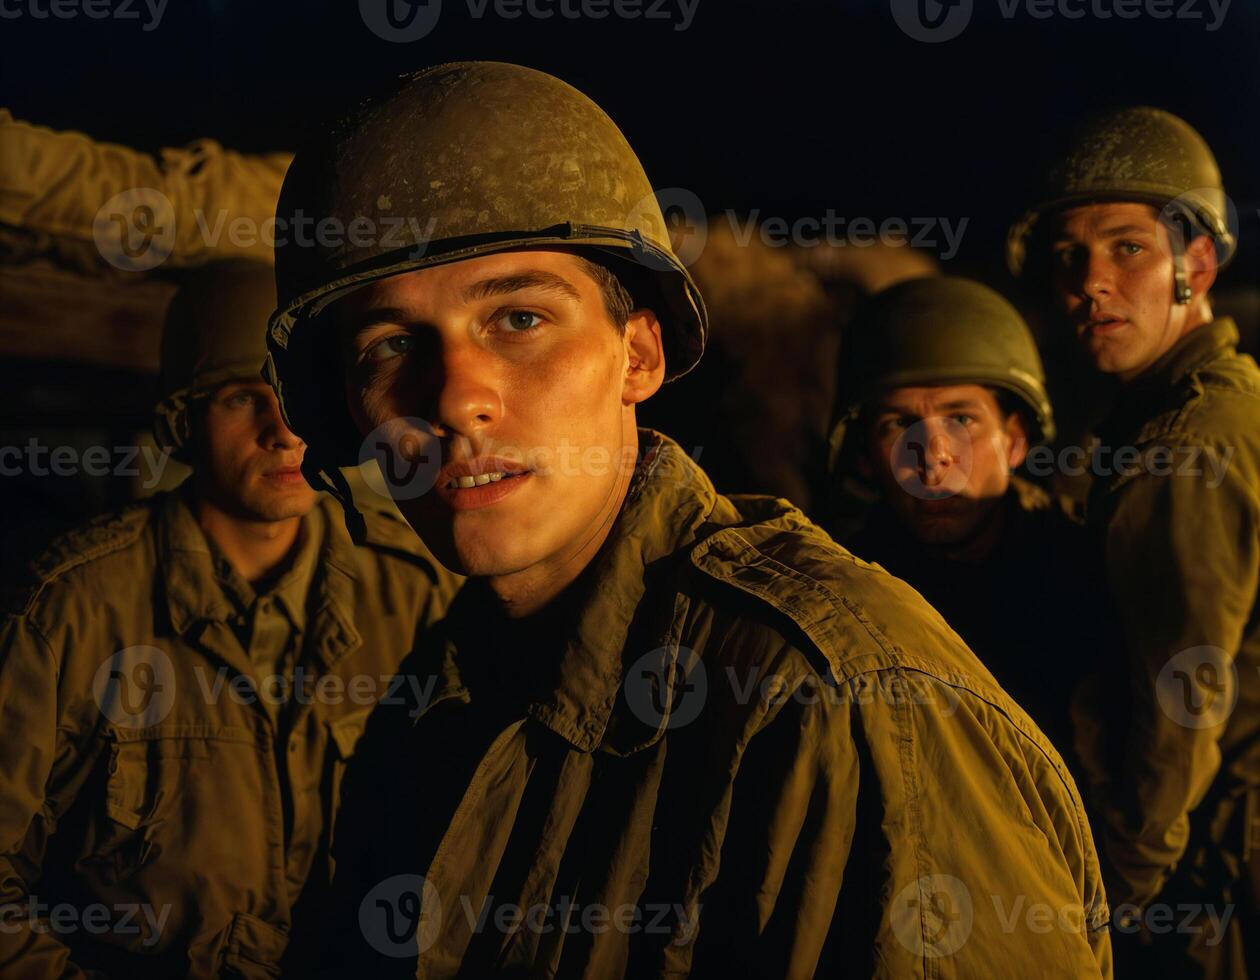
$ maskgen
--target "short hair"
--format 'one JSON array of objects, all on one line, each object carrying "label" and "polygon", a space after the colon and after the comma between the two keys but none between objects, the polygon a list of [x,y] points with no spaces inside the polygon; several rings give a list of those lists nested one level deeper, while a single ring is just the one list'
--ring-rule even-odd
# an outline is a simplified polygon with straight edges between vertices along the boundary
[{"label": "short hair", "polygon": [[590,259],[583,255],[575,256],[583,270],[595,281],[601,292],[605,308],[619,335],[624,334],[626,325],[636,306],[630,293],[609,266]]}]

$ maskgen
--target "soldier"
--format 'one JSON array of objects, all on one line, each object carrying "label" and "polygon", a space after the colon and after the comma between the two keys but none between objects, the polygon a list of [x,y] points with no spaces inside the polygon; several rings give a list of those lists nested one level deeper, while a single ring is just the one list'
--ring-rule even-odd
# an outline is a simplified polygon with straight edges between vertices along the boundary
[{"label": "soldier", "polygon": [[34,585],[0,636],[0,975],[9,978],[82,977],[274,977],[282,961],[300,961],[330,878],[329,835],[343,773],[374,702],[386,694],[420,627],[438,614],[455,585],[395,516],[370,512],[365,546],[353,546],[335,502],[311,489],[299,471],[306,446],[283,423],[271,388],[261,379],[266,317],[274,306],[274,281],[266,265],[231,265],[195,274],[170,307],[162,348],[163,399],[154,414],[157,441],[193,466],[182,487],[96,521],[58,541],[34,567]]},{"label": "soldier", "polygon": [[[831,436],[833,485],[841,469],[852,469],[879,494],[863,528],[842,541],[851,551],[906,580],[932,604],[1069,759],[1072,742],[1069,714],[1071,693],[1092,661],[1081,635],[1082,622],[1098,625],[1102,614],[1088,611],[1095,594],[1087,585],[1083,531],[1043,488],[1014,474],[1031,449],[1054,439],[1054,423],[1035,340],[1017,311],[991,288],[957,277],[933,277],[900,282],[867,301],[846,332],[841,367],[839,413]],[[1077,611],[1065,630],[1064,607]]]},{"label": "soldier", "polygon": [[[957,975],[1109,975],[1106,907],[1081,802],[1057,752],[941,619],[907,585],[847,554],[784,500],[722,496],[676,442],[636,426],[635,406],[697,363],[707,328],[700,296],[664,237],[664,223],[641,165],[612,121],[588,98],[551,76],[513,65],[462,62],[421,71],[324,131],[294,159],[277,210],[327,229],[326,240],[277,248],[280,305],[271,323],[271,373],[291,427],[309,441],[308,466],[330,476],[368,438],[416,464],[391,469],[399,508],[443,563],[471,578],[413,665],[428,699],[370,725],[337,831],[337,869],[346,902],[340,976],[381,972],[432,978],[502,974],[580,977],[918,975],[931,965]],[[401,228],[387,240],[368,231]]]},{"label": "soldier", "polygon": [[1260,373],[1252,359],[1237,352],[1238,333],[1231,319],[1213,317],[1209,292],[1233,245],[1220,173],[1207,144],[1186,122],[1156,108],[1133,108],[1107,114],[1082,128],[1049,172],[1041,203],[1011,230],[1008,255],[1012,270],[1046,287],[1096,369],[1120,381],[1119,402],[1096,431],[1095,477],[1086,506],[1123,636],[1123,652],[1115,655],[1106,704],[1094,707],[1101,730],[1088,759],[1117,931],[1136,936],[1120,961],[1133,976],[1240,977],[1260,972],[1260,846],[1260,617],[1256,606],[1260,571]]}]

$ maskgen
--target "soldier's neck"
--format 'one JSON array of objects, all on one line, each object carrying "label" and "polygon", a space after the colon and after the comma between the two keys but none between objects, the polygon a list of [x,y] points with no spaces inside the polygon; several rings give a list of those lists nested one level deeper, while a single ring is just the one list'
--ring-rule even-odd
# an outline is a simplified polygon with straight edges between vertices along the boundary
[{"label": "soldier's neck", "polygon": [[525,569],[507,575],[486,577],[486,583],[496,597],[505,616],[516,620],[537,616],[554,603],[578,578],[594,559],[608,538],[625,501],[630,478],[618,476],[618,483],[592,527],[579,539],[570,543],[565,550]]},{"label": "soldier's neck", "polygon": [[291,558],[298,544],[302,518],[295,517],[274,521],[262,521],[242,519],[220,509],[210,502],[197,498],[194,508],[199,525],[243,578],[252,585],[272,579]]}]

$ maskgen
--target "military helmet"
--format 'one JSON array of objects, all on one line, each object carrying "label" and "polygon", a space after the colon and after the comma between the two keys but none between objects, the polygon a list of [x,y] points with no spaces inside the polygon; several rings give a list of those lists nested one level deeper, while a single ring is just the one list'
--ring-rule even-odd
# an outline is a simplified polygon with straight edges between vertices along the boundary
[{"label": "military helmet", "polygon": [[267,320],[275,306],[274,276],[270,267],[258,262],[230,261],[212,263],[190,273],[168,307],[161,340],[160,368],[161,398],[154,410],[153,431],[159,447],[184,455],[191,434],[189,407],[194,400],[226,382],[241,379],[262,380],[262,367],[267,355],[266,338]]},{"label": "military helmet", "polygon": [[1041,359],[1029,328],[1016,309],[999,294],[977,282],[957,277],[929,277],[901,281],[867,299],[845,331],[841,354],[836,417],[831,431],[829,469],[835,469],[847,429],[865,404],[880,391],[903,386],[973,384],[995,387],[1015,395],[1026,407],[1034,430],[1029,433],[1031,445],[1054,439],[1054,425]]},{"label": "military helmet", "polygon": [[1228,204],[1218,166],[1207,143],[1188,123],[1171,113],[1151,107],[1133,107],[1107,113],[1089,121],[1068,141],[1067,149],[1045,173],[1039,203],[1013,224],[1008,234],[1006,251],[1008,267],[1014,276],[1020,276],[1027,265],[1029,241],[1039,220],[1049,213],[1088,203],[1107,201],[1128,201],[1148,203],[1160,209],[1169,209],[1168,218],[1213,238],[1221,263],[1231,257],[1236,240],[1229,226]]},{"label": "military helmet", "polygon": [[279,200],[276,269],[279,305],[270,322],[268,378],[275,387],[288,423],[308,443],[311,471],[356,464],[360,439],[340,398],[343,386],[329,325],[315,323],[326,305],[358,287],[395,274],[517,248],[547,246],[577,247],[591,258],[643,276],[637,286],[627,283],[636,302],[654,308],[662,324],[668,381],[693,368],[703,350],[708,326],[701,297],[688,271],[671,249],[663,216],[641,164],[615,124],[593,101],[562,81],[533,69],[490,61],[444,64],[399,79],[385,95],[368,99],[298,153],[284,181]]}]

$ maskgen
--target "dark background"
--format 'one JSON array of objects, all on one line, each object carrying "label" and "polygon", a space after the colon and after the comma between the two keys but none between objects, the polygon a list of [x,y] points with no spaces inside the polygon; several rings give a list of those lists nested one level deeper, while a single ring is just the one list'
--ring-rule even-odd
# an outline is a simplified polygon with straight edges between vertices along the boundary
[{"label": "dark background", "polygon": [[1188,119],[1212,145],[1245,226],[1239,262],[1256,271],[1248,240],[1260,199],[1260,13],[1254,0],[1233,0],[1215,32],[1206,0],[1191,0],[1202,19],[1101,19],[1088,13],[1090,3],[1111,5],[1115,0],[1065,0],[1086,17],[1037,19],[1023,9],[1007,20],[997,0],[976,0],[971,22],[959,37],[940,44],[912,40],[893,22],[889,0],[700,0],[687,31],[661,20],[596,20],[472,18],[465,0],[445,0],[437,27],[411,45],[385,42],[366,29],[355,0],[170,0],[156,29],[146,33],[136,20],[0,20],[0,71],[5,103],[21,119],[154,151],[209,136],[242,151],[292,150],[306,125],[387,76],[458,58],[508,60],[549,71],[579,87],[608,111],[635,146],[655,186],[691,188],[710,210],[759,208],[768,215],[919,216],[970,218],[955,269],[1002,280],[1001,245],[1008,221],[1022,209],[1030,172],[1062,126],[1085,112],[1132,103],[1158,105]]},{"label": "dark background", "polygon": [[[767,216],[938,217],[968,221],[961,249],[944,271],[976,276],[1012,294],[1001,254],[1006,228],[1027,204],[1039,163],[1062,129],[1085,113],[1130,103],[1159,105],[1189,120],[1213,146],[1240,219],[1241,246],[1219,288],[1255,301],[1260,250],[1260,67],[1260,3],[1233,0],[1218,30],[1206,0],[1172,0],[1171,10],[1198,13],[1199,19],[1099,18],[1090,5],[1113,9],[1115,0],[1065,0],[1085,16],[1036,18],[1023,6],[1008,19],[996,0],[975,0],[972,19],[959,38],[924,44],[899,29],[887,0],[699,0],[691,27],[675,31],[676,20],[589,20],[471,17],[465,0],[446,0],[433,33],[411,44],[388,43],[367,30],[356,1],[170,0],[155,30],[141,29],[149,14],[138,0],[139,20],[35,19],[28,0],[4,0],[21,17],[0,19],[0,102],[23,120],[153,152],[208,136],[245,152],[292,150],[306,127],[389,76],[449,60],[490,59],[520,62],[558,75],[590,95],[616,120],[636,148],[655,186],[689,188],[710,212],[732,209]],[[33,433],[48,443],[129,441],[157,391],[152,376],[64,363],[23,361],[0,353],[0,443],[21,444]],[[127,490],[98,481],[47,480],[3,485],[6,564],[52,529],[116,502]]]}]

